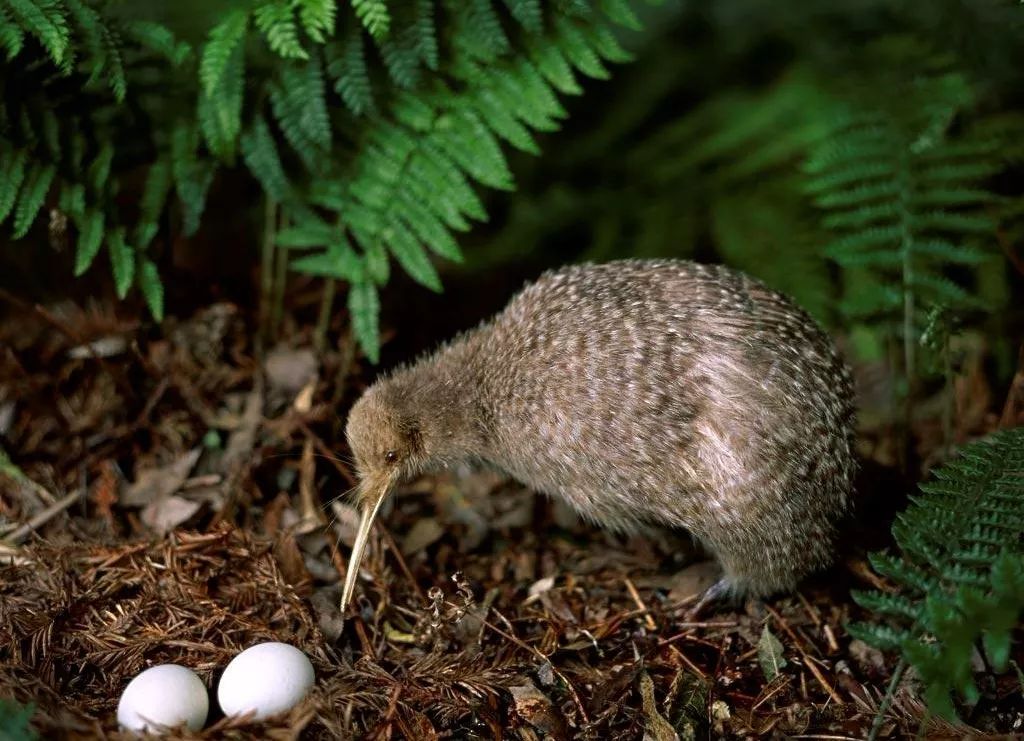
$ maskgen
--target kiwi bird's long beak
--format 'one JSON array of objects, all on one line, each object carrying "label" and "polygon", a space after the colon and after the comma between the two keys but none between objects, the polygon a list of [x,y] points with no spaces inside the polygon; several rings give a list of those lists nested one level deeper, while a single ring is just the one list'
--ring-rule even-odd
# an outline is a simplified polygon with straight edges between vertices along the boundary
[{"label": "kiwi bird's long beak", "polygon": [[343,619],[347,607],[352,597],[359,571],[360,565],[374,520],[393,483],[392,477],[388,476],[372,480],[362,480],[358,496],[361,501],[361,518],[351,554],[348,563],[344,588],[340,604],[341,615]]}]

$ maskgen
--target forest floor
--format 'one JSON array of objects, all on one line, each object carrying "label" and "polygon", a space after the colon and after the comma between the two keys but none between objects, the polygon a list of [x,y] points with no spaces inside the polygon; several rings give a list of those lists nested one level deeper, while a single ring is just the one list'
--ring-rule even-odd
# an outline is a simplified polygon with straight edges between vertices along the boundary
[{"label": "forest floor", "polygon": [[[891,441],[867,428],[860,445],[870,479],[861,485],[865,498],[888,502],[890,513],[872,521],[876,542],[854,536],[839,564],[787,596],[690,619],[694,598],[715,576],[682,534],[668,533],[623,540],[581,522],[563,508],[488,470],[454,470],[407,483],[377,526],[358,586],[355,613],[342,623],[337,607],[357,513],[343,496],[354,483],[343,442],[343,413],[374,371],[360,365],[350,345],[314,354],[308,330],[296,329],[261,361],[235,307],[218,303],[159,332],[116,318],[111,309],[25,308],[0,328],[0,695],[34,707],[33,726],[45,738],[117,737],[116,706],[126,682],[149,665],[175,662],[193,668],[210,688],[236,653],[258,641],[280,640],[300,647],[313,661],[318,681],[310,697],[284,717],[261,723],[213,717],[198,737],[627,739],[750,738],[862,739],[876,720],[895,660],[846,635],[845,624],[865,617],[850,590],[883,587],[867,566],[865,549],[885,544],[888,520],[907,490],[895,475]],[[970,725],[927,718],[911,673],[880,718],[879,737],[1001,737],[1022,729],[1024,710],[1018,676],[981,678],[982,700],[964,713]],[[958,397],[963,436],[995,427],[1005,390],[986,389],[983,377],[967,375]],[[938,414],[916,430],[924,460],[940,447]]]}]

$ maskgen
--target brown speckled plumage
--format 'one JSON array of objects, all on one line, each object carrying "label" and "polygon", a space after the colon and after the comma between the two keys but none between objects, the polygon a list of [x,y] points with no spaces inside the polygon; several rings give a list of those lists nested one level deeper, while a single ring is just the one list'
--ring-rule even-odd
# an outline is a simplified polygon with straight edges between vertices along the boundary
[{"label": "brown speckled plumage", "polygon": [[854,468],[852,387],[849,374],[830,339],[804,311],[756,280],[725,267],[670,260],[631,260],[569,267],[547,273],[521,291],[500,314],[411,365],[395,371],[372,386],[353,408],[346,431],[362,478],[383,494],[398,479],[428,468],[468,458],[485,460],[539,491],[566,499],[589,521],[618,531],[648,524],[685,527],[718,557],[725,575],[716,591],[760,595],[793,588],[800,578],[833,560],[836,525],[850,504]]}]

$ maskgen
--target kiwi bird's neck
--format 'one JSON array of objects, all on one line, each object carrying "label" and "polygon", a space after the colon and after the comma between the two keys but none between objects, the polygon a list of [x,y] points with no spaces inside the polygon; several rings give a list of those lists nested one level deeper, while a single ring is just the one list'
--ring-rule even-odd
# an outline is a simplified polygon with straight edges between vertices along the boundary
[{"label": "kiwi bird's neck", "polygon": [[386,381],[405,412],[414,418],[420,434],[422,468],[441,467],[463,461],[486,456],[488,432],[480,375],[477,371],[477,353],[472,336],[467,335],[457,339],[411,365],[397,371]]}]

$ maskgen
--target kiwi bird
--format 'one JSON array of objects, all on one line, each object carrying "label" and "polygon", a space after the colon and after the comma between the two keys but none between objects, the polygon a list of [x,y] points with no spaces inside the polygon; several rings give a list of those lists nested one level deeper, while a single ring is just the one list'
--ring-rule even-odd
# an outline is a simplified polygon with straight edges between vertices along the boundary
[{"label": "kiwi bird", "polygon": [[562,498],[593,524],[624,533],[652,525],[685,528],[717,558],[724,574],[704,598],[763,596],[792,589],[801,578],[833,561],[838,524],[851,505],[854,470],[854,418],[851,376],[828,335],[791,300],[743,273],[725,267],[678,260],[623,260],[566,267],[548,272],[516,294],[502,312],[413,363],[395,370],[371,385],[350,411],[345,434],[356,462],[361,519],[343,590],[342,613],[349,603],[370,529],[382,502],[397,482],[436,467],[471,459],[493,465],[537,491]]}]

